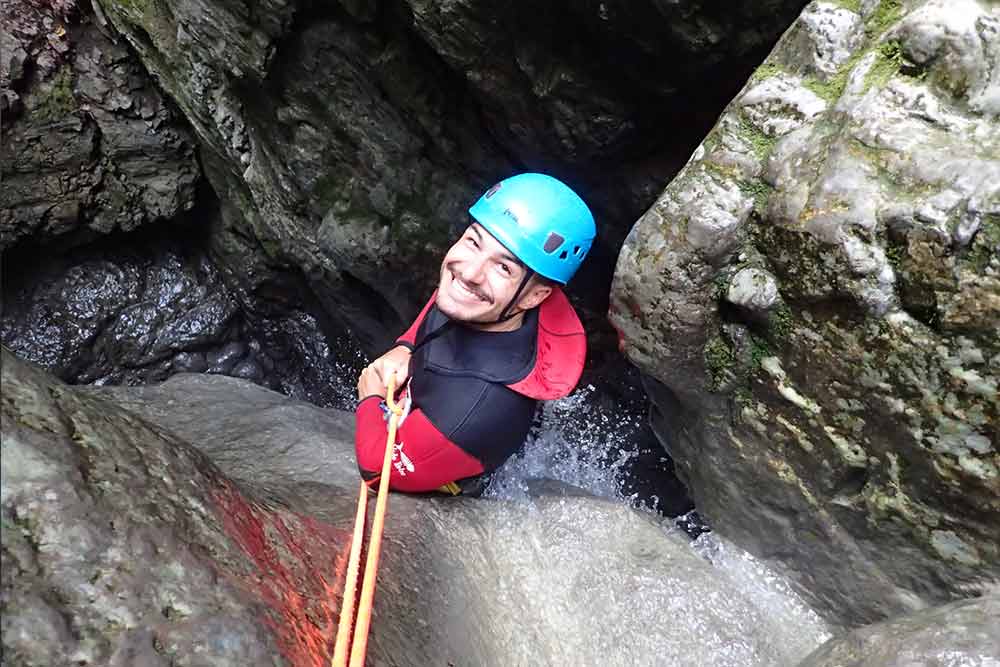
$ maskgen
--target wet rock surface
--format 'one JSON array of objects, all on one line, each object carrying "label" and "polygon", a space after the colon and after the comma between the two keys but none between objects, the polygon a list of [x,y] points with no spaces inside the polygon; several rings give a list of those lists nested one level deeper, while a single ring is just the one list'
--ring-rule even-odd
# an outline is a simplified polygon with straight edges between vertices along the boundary
[{"label": "wet rock surface", "polygon": [[970,1],[812,3],[732,103],[689,162],[630,233],[618,262],[610,318],[623,335],[625,353],[646,375],[653,425],[712,526],[754,553],[788,568],[827,616],[850,626],[977,594],[1000,581],[1000,431],[998,319],[1000,315],[1000,130],[995,103],[1000,85],[1000,14],[993,4]]},{"label": "wet rock surface", "polygon": [[[618,362],[599,324],[610,266],[627,224],[652,201],[697,140],[681,130],[714,120],[719,89],[703,85],[770,40],[803,3],[764,3],[718,15],[698,4],[581,3],[524,17],[482,2],[221,5],[104,0],[92,17],[85,5],[6,3],[0,39],[5,173],[0,220],[4,251],[4,344],[77,382],[141,384],[185,371],[234,375],[325,405],[343,405],[333,383],[354,373],[330,363],[330,344],[319,332],[352,330],[368,352],[380,352],[425,301],[441,250],[464,224],[467,204],[498,177],[524,168],[549,170],[582,190],[600,215],[602,236],[576,290],[605,369]],[[1000,214],[997,115],[1000,19],[990,3],[812,2],[624,244],[612,297],[612,317],[654,403],[651,423],[714,526],[760,556],[785,567],[829,620],[851,626],[981,592],[1000,579],[997,338],[1000,321]],[[156,609],[133,599],[121,614],[70,577],[67,538],[37,537],[44,520],[77,511],[57,494],[53,499],[4,501],[4,584],[26,615],[4,618],[4,652],[49,665],[57,649],[37,640],[36,627],[84,658],[116,664],[165,664],[187,651],[247,665],[280,654],[293,663],[320,650],[313,634],[302,640],[226,626],[233,645],[208,645],[207,610],[178,636],[173,611],[144,626]],[[251,606],[232,608],[237,618],[268,618],[326,628],[330,609],[309,606],[314,590],[288,600],[306,560],[287,566],[276,587],[261,588],[254,569],[272,570],[259,535],[281,533],[280,547],[296,554],[303,541],[330,552],[336,537],[310,520],[343,521],[347,506],[293,471],[324,469],[289,444],[288,479],[255,468],[231,439],[212,452],[241,485],[217,502],[227,516],[193,541],[212,542],[222,524],[238,574],[223,576]],[[450,616],[445,629],[421,626],[430,608],[405,584],[392,584],[406,629],[389,629],[383,655],[394,655],[416,636],[446,650],[414,659],[441,663],[466,654],[487,665],[498,655],[529,659],[489,629],[490,615]],[[159,251],[81,247],[96,235],[176,224],[195,199],[194,135],[202,144],[201,162],[220,203],[200,247]],[[542,517],[522,513],[480,530],[503,543],[485,557],[522,565],[530,582],[562,548],[538,549],[525,564],[520,529],[564,519],[569,542],[582,528],[556,504],[542,504]],[[693,654],[745,665],[791,655],[756,638],[724,656],[715,649],[735,643],[722,632],[698,649],[660,637],[685,665]],[[599,653],[585,638],[540,650],[552,665]],[[126,40],[190,121],[188,132],[125,48]],[[232,426],[242,445],[265,433],[263,447],[288,436],[258,423]],[[5,356],[4,484],[29,468],[8,463],[7,433],[25,420],[8,421]],[[11,255],[30,246],[55,249],[29,270]],[[86,468],[55,454],[47,482]],[[26,575],[6,578],[14,561],[19,569],[74,591],[55,594]],[[720,619],[750,633],[760,624],[754,611]],[[553,611],[532,611],[554,636],[565,626]],[[73,389],[49,390],[58,412],[77,399]],[[273,416],[288,404],[254,400],[239,398]],[[98,499],[85,474],[70,495]],[[434,537],[454,554],[468,546],[450,534]],[[450,511],[475,524],[480,512],[457,502]],[[618,517],[609,520],[641,537],[649,528]],[[297,508],[294,518],[275,518],[268,503]],[[194,423],[189,439],[209,442],[205,423]],[[155,559],[158,551],[139,546],[134,559]],[[118,516],[121,499],[94,512]],[[405,527],[403,542],[431,539]],[[671,610],[685,602],[650,593]],[[403,582],[416,565],[396,562]],[[604,526],[603,510],[585,520]],[[173,642],[164,654],[160,627]]]},{"label": "wet rock surface", "polygon": [[[599,212],[601,237],[576,290],[585,306],[603,315],[613,259],[627,227],[687,155],[718,107],[746,76],[750,54],[761,54],[804,4],[799,1],[768,2],[734,12],[687,2],[673,8],[654,3],[567,3],[531,13],[486,2],[266,3],[250,11],[230,4],[199,0],[163,4],[106,1],[97,4],[187,116],[205,149],[202,157],[209,180],[221,199],[232,207],[232,233],[219,238],[223,247],[251,240],[267,262],[301,267],[327,314],[354,331],[367,353],[379,352],[413,319],[434,284],[442,252],[467,221],[467,207],[496,180],[519,170],[547,170],[580,188]],[[719,87],[705,87],[706,76]]]},{"label": "wet rock surface", "polygon": [[160,381],[178,372],[201,372],[239,377],[321,405],[345,408],[353,404],[352,384],[362,357],[345,335],[339,340],[328,339],[321,325],[307,307],[309,295],[286,273],[284,284],[262,283],[257,292],[248,293],[230,285],[197,241],[200,222],[188,225],[188,242],[182,244],[166,234],[149,233],[117,236],[114,244],[104,243],[56,253],[50,249],[46,261],[9,259],[4,264],[3,313],[0,317],[0,340],[15,353],[45,367],[64,380],[77,384],[141,384]]},{"label": "wet rock surface", "polygon": [[107,402],[70,389],[43,372],[13,358],[3,350],[2,581],[2,639],[5,664],[43,667],[57,664],[112,665],[309,665],[314,642],[322,642],[336,615],[329,593],[336,585],[336,558],[347,537],[341,530],[291,511],[267,506],[242,492],[202,455],[188,445]]},{"label": "wet rock surface", "polygon": [[800,667],[833,667],[847,665],[854,667],[905,667],[913,665],[966,665],[978,667],[989,667],[1000,664],[1000,598],[994,593],[982,597],[932,608],[899,618],[865,627],[829,641],[801,662]]},{"label": "wet rock surface", "polygon": [[167,223],[193,207],[200,173],[195,157],[195,141],[187,126],[159,91],[140,62],[124,43],[115,43],[102,32],[88,2],[33,3],[26,0],[10,0],[1,8],[0,49],[0,86],[2,90],[2,143],[4,186],[0,192],[0,248],[5,249],[25,238],[44,243],[57,238],[67,244],[119,230],[129,230],[152,223]]},{"label": "wet rock surface", "polygon": [[[3,352],[3,650],[12,664],[47,665],[68,655],[85,664],[328,665],[347,543],[359,481],[353,459],[351,414],[323,410],[236,379],[183,374],[155,387],[71,388]],[[723,577],[676,533],[623,506],[582,496],[545,497],[530,503],[391,496],[369,653],[371,664],[590,664],[599,657],[610,664],[657,664],[664,659],[707,667],[792,664],[828,636],[822,625],[788,597],[784,602]],[[764,586],[769,576],[760,571],[756,583]],[[658,622],[669,609],[671,623]]]}]

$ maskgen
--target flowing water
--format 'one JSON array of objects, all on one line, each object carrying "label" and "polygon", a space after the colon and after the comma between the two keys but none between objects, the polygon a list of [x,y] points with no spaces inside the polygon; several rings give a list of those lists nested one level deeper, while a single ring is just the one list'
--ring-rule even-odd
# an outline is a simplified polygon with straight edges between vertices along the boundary
[{"label": "flowing water", "polygon": [[[607,411],[591,408],[591,399],[596,391],[594,385],[586,385],[564,399],[542,403],[540,417],[521,454],[512,458],[494,476],[484,496],[495,498],[527,500],[530,495],[529,485],[533,480],[546,479],[563,482],[595,496],[622,500],[631,504],[639,502],[637,494],[624,495],[629,465],[638,455],[636,437],[641,430],[643,417],[631,410],[622,410],[610,415]],[[659,498],[653,498],[649,509],[656,509]]]},{"label": "flowing water", "polygon": [[[487,526],[496,553],[511,569],[511,595],[542,596],[535,623],[560,637],[558,655],[536,655],[527,647],[519,657],[529,664],[703,665],[707,667],[791,666],[831,636],[829,627],[806,605],[785,580],[753,556],[709,532],[692,541],[655,511],[662,500],[626,492],[633,462],[640,454],[636,438],[643,428],[642,406],[602,408],[594,399],[596,388],[586,385],[567,398],[547,404],[524,452],[498,471],[484,495],[506,506]],[[554,501],[550,495],[536,493],[539,478],[559,481],[555,488],[574,489],[617,504],[625,510],[610,521],[600,504],[564,496]],[[524,534],[548,535],[541,543],[525,545]]]}]

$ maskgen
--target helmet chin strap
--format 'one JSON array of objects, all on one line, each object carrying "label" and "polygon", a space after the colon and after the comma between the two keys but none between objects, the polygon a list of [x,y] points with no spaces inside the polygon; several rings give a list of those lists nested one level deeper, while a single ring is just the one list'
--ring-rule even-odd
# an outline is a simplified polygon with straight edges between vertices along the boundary
[{"label": "helmet chin strap", "polygon": [[519,286],[510,301],[497,318],[494,323],[502,323],[514,317],[520,313],[510,313],[511,309],[514,308],[522,293],[528,283],[535,274],[535,270],[525,267],[525,274]]}]

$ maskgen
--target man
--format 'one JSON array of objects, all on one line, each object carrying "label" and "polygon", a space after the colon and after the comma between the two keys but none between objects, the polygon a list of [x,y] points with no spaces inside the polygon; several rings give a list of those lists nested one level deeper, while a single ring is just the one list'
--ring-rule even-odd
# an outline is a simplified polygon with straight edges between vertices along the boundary
[{"label": "man", "polygon": [[399,423],[390,480],[392,489],[409,492],[442,491],[453,494],[478,488],[484,476],[499,466],[521,447],[531,426],[538,401],[560,398],[572,392],[582,372],[586,349],[583,327],[560,287],[572,277],[589,250],[596,232],[593,216],[583,200],[556,178],[527,172],[507,179],[490,188],[469,210],[473,221],[443,259],[438,288],[410,328],[398,339],[395,347],[363,370],[358,383],[359,405],[356,412],[356,455],[362,476],[371,485],[377,485],[386,448],[387,414],[384,401],[389,375],[395,375],[404,411]]}]

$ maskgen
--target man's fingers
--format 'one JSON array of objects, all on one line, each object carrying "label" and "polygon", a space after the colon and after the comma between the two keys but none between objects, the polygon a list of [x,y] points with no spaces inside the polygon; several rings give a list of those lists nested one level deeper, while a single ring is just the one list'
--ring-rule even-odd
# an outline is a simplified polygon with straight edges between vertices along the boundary
[{"label": "man's fingers", "polygon": [[370,364],[362,371],[362,376],[366,373],[374,373],[383,386],[388,387],[389,380],[391,376],[395,375],[395,387],[399,387],[409,378],[408,367],[408,363],[404,364],[393,363],[389,360],[383,358],[379,358]]}]

